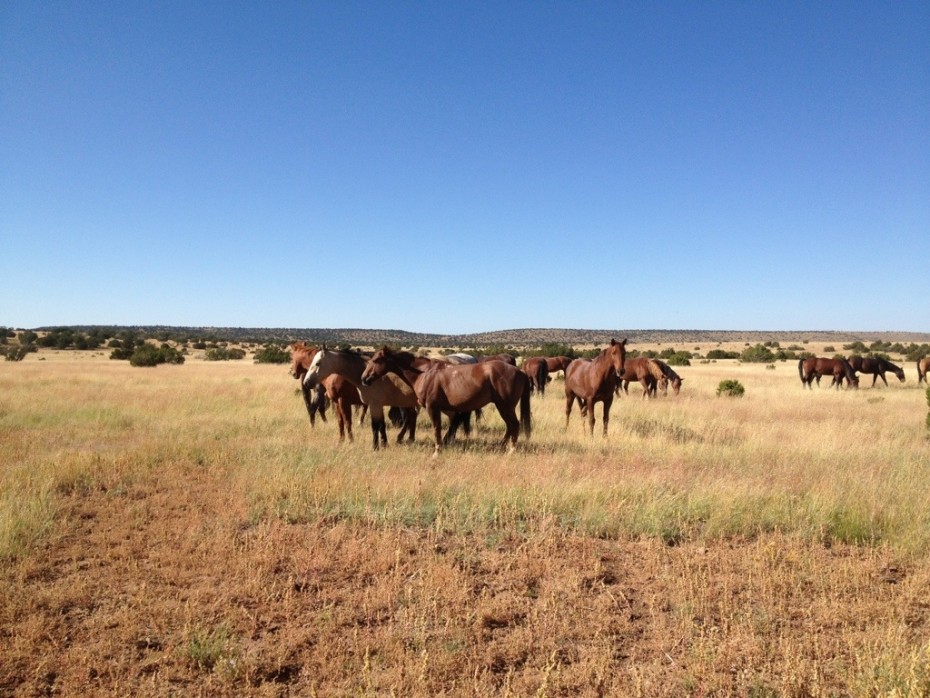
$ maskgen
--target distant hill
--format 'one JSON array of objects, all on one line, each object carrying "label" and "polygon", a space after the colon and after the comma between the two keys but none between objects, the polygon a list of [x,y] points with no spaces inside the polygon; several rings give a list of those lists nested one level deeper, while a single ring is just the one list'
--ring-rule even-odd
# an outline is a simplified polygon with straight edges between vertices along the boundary
[{"label": "distant hill", "polygon": [[[97,330],[113,334],[128,330],[139,332],[149,337],[179,339],[199,339],[259,343],[285,343],[302,340],[314,343],[345,344],[356,346],[374,346],[389,344],[406,346],[473,347],[500,345],[520,347],[554,343],[573,345],[602,345],[614,338],[628,338],[631,344],[682,344],[720,342],[796,342],[803,341],[845,343],[860,341],[867,343],[876,341],[930,343],[930,333],[883,331],[763,331],[626,329],[604,330],[542,328],[513,329],[467,334],[433,334],[384,329],[323,328],[278,328],[131,326],[67,325],[72,330],[86,332]],[[33,328],[37,331],[49,331],[63,326]]]}]

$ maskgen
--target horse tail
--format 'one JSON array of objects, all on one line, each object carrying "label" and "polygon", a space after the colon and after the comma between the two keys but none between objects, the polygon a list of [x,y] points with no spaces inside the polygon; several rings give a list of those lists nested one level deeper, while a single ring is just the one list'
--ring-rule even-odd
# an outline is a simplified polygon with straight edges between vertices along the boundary
[{"label": "horse tail", "polygon": [[805,384],[805,379],[803,367],[804,362],[803,358],[799,360],[798,365],[798,369],[800,378],[803,384],[804,382]]},{"label": "horse tail", "polygon": [[530,405],[531,397],[531,389],[530,382],[528,379],[525,383],[523,392],[521,396],[520,405],[521,414],[520,419],[522,430],[525,438],[529,439],[532,430]]}]

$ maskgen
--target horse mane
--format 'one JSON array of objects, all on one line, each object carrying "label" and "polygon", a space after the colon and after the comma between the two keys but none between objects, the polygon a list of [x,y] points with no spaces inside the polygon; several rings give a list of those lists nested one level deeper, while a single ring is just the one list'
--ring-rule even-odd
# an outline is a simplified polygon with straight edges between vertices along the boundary
[{"label": "horse mane", "polygon": [[657,361],[649,357],[646,362],[647,369],[652,377],[658,380],[664,378],[665,374]]}]

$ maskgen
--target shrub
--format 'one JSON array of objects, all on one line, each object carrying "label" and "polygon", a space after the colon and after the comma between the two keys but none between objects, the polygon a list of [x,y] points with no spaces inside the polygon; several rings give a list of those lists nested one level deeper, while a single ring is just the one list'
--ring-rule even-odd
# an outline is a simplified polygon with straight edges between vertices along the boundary
[{"label": "shrub", "polygon": [[17,346],[11,346],[0,348],[0,354],[4,355],[6,361],[22,361],[28,353],[37,351],[37,347],[34,345],[19,345]]},{"label": "shrub", "polygon": [[689,352],[677,352],[665,358],[667,364],[671,366],[690,366],[691,362],[690,360],[691,356]]},{"label": "shrub", "polygon": [[721,350],[719,349],[713,349],[707,353],[706,359],[736,359],[740,357],[739,352]]},{"label": "shrub", "polygon": [[[832,353],[836,351],[834,345],[828,345],[823,348],[824,353]],[[859,342],[854,345],[844,345],[843,349],[848,349],[852,348],[859,351],[859,345],[863,343]],[[865,351],[865,347],[863,345],[860,350]]]},{"label": "shrub", "polygon": [[769,363],[775,360],[775,355],[769,348],[761,344],[756,344],[755,346],[745,349],[740,356],[740,360],[744,362],[759,363]]},{"label": "shrub", "polygon": [[[129,358],[130,365],[138,367],[147,367],[154,366],[165,363],[178,364],[183,364],[185,360],[179,351],[165,344],[157,348],[153,345],[145,343],[135,348]],[[128,350],[122,349],[114,351],[110,358],[115,358],[114,356],[118,351],[122,353]]]},{"label": "shrub", "polygon": [[239,360],[245,357],[245,351],[238,348],[218,347],[206,350],[204,358],[209,361],[232,360]]},{"label": "shrub", "polygon": [[732,379],[725,379],[719,383],[716,393],[718,397],[722,395],[730,397],[743,397],[745,390],[743,386],[739,381]]},{"label": "shrub", "polygon": [[290,353],[286,350],[276,345],[267,345],[255,352],[254,359],[256,363],[271,363],[276,364],[289,363],[291,359]]}]

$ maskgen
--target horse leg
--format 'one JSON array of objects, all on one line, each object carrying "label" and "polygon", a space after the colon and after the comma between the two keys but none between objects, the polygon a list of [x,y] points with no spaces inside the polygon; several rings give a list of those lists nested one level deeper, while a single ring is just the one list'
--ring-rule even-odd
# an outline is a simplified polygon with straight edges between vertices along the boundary
[{"label": "horse leg", "polygon": [[385,417],[383,407],[372,405],[370,418],[373,443],[373,450],[379,450],[379,435],[383,436],[385,443],[386,441]]},{"label": "horse leg", "polygon": [[415,436],[417,416],[417,412],[415,408],[403,408],[404,422],[403,429],[398,439],[398,444],[401,440],[401,438],[405,432],[409,443],[415,442]]},{"label": "horse leg", "polygon": [[520,424],[516,414],[515,407],[508,404],[502,400],[496,400],[494,403],[498,411],[506,426],[505,435],[500,445],[505,446],[510,440],[510,446],[509,450],[512,451],[516,448],[516,444],[519,432]]},{"label": "horse leg", "polygon": [[586,404],[587,414],[587,431],[589,435],[593,438],[595,422],[595,403],[593,400],[588,404]]},{"label": "horse leg", "polygon": [[880,372],[882,373],[878,373],[873,376],[873,382],[872,386],[873,388],[878,377],[881,377],[886,387],[888,387],[888,383],[885,377],[884,372]]},{"label": "horse leg", "polygon": [[[609,416],[610,408],[612,404],[612,400],[609,398],[604,400],[603,411],[603,435],[605,439],[608,434],[608,430]],[[593,424],[592,429],[593,431]]]},{"label": "horse leg", "polygon": [[[344,441],[345,437],[345,430],[347,421],[351,425],[351,411],[349,415],[348,421],[345,412],[347,407],[344,403],[342,399],[338,399],[335,403],[340,443]],[[351,410],[351,406],[347,408]]]},{"label": "horse leg", "polygon": [[441,419],[442,413],[439,407],[429,407],[429,415],[432,423],[434,434],[434,440],[435,446],[434,455],[438,455],[440,452],[442,444],[442,438]]},{"label": "horse leg", "polygon": [[639,380],[643,387],[643,391],[642,398],[645,399],[649,396],[650,389],[649,384],[647,378],[643,378]]},{"label": "horse leg", "polygon": [[566,388],[566,396],[565,419],[565,428],[567,429],[570,420],[570,416],[573,405],[575,399],[575,395]]}]

